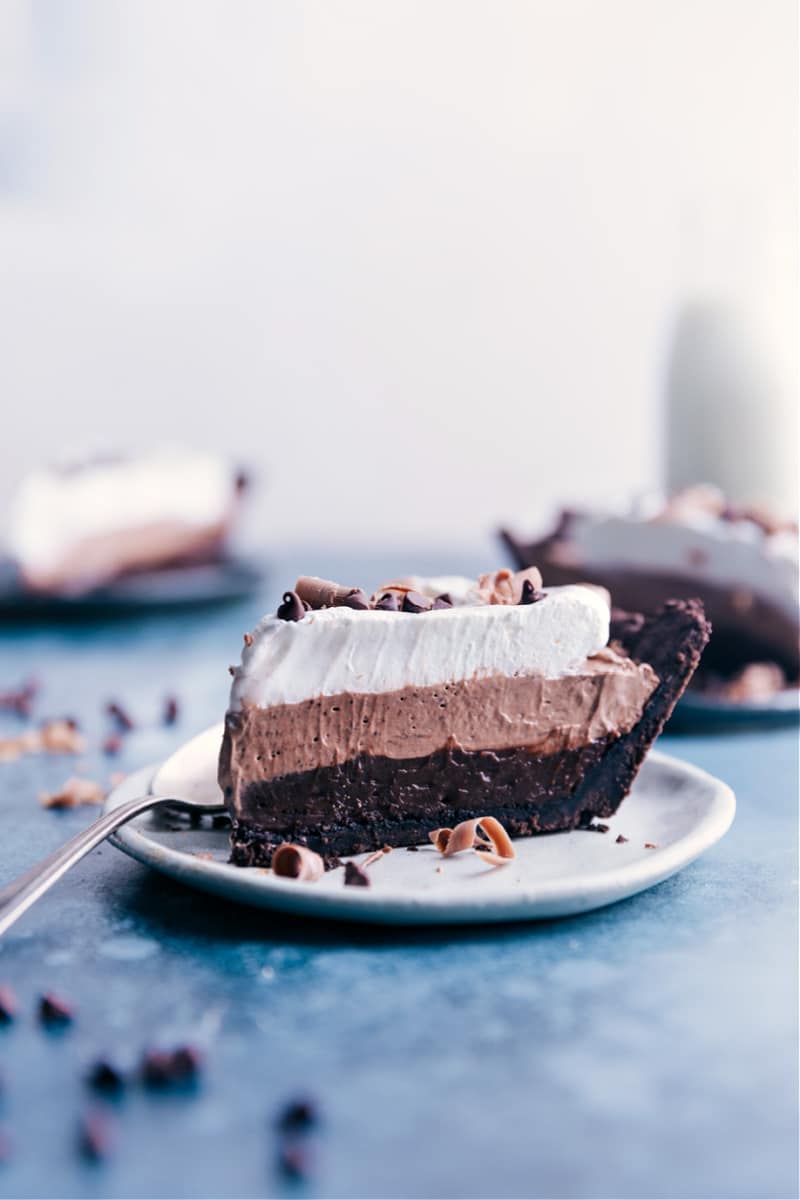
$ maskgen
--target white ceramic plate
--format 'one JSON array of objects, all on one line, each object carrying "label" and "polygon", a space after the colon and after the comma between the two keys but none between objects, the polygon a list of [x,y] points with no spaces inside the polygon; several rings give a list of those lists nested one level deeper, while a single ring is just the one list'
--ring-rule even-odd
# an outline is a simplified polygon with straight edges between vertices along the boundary
[{"label": "white ceramic plate", "polygon": [[[668,878],[717,842],[730,827],[735,811],[735,797],[728,786],[697,768],[653,751],[647,758],[631,792],[605,834],[583,831],[516,840],[517,857],[504,867],[491,869],[470,853],[444,861],[432,845],[413,853],[398,848],[369,867],[370,888],[345,887],[341,868],[312,883],[278,878],[266,869],[234,867],[228,863],[228,829],[191,826],[157,813],[144,815],[125,826],[113,837],[116,845],[130,855],[181,882],[247,904],[310,916],[389,924],[432,924],[499,921],[567,916],[600,907],[631,896]],[[217,725],[189,742],[159,768],[147,768],[127,777],[106,802],[109,809],[147,790],[184,797],[219,796],[215,774],[222,727]],[[629,839],[617,844],[618,833]]]}]

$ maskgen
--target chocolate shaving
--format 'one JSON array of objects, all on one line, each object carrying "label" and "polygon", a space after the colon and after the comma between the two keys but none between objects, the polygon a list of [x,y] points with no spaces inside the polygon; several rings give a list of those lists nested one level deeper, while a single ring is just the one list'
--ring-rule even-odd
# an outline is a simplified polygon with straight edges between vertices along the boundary
[{"label": "chocolate shaving", "polygon": [[106,1158],[112,1149],[114,1138],[113,1128],[108,1117],[98,1112],[86,1114],[81,1120],[79,1128],[79,1148],[82,1155],[90,1161],[99,1162]]},{"label": "chocolate shaving", "polygon": [[12,990],[6,985],[0,985],[0,1024],[8,1024],[13,1020],[17,1013],[18,1005],[16,997]]},{"label": "chocolate shaving", "polygon": [[620,834],[616,837],[616,844],[624,844],[629,842],[628,838]]},{"label": "chocolate shaving", "polygon": [[283,594],[283,601],[277,610],[277,615],[280,620],[296,622],[302,620],[305,615],[306,610],[300,597],[295,591],[288,591]]},{"label": "chocolate shaving", "polygon": [[429,611],[432,606],[432,602],[421,594],[414,591],[409,591],[404,594],[401,609],[402,612],[415,614]]},{"label": "chocolate shaving", "polygon": [[40,998],[38,1011],[40,1022],[46,1025],[66,1025],[74,1019],[74,1013],[72,1008],[65,1000],[54,993],[50,992],[45,994]]},{"label": "chocolate shaving", "polygon": [[649,842],[644,844],[644,848],[649,849],[654,849],[658,848],[658,844],[650,843]]},{"label": "chocolate shaving", "polygon": [[46,722],[37,730],[27,730],[15,737],[0,738],[0,762],[13,761],[27,754],[82,754],[86,749],[86,742],[77,729],[76,723],[69,719],[59,719]]},{"label": "chocolate shaving", "polygon": [[272,861],[272,870],[276,876],[311,881],[321,878],[324,872],[324,866],[323,859],[316,853],[305,846],[291,843],[283,843],[273,852]]},{"label": "chocolate shaving", "polygon": [[295,1142],[291,1142],[281,1146],[278,1156],[278,1165],[281,1172],[289,1178],[299,1180],[307,1178],[310,1173],[310,1161],[306,1147]]},{"label": "chocolate shaving", "polygon": [[347,607],[360,610],[369,608],[369,599],[361,588],[342,586],[334,582],[311,576],[303,576],[298,579],[295,585],[296,594],[313,610],[334,607]]},{"label": "chocolate shaving", "polygon": [[100,805],[104,802],[106,794],[102,788],[94,781],[77,777],[72,777],[65,782],[60,791],[53,793],[40,793],[39,800],[43,807],[53,809],[67,809],[90,805]]},{"label": "chocolate shaving", "polygon": [[444,857],[449,857],[466,850],[472,850],[484,861],[494,866],[506,865],[515,855],[514,847],[503,825],[495,817],[487,816],[463,821],[451,830],[444,828],[432,831],[429,835],[431,840]]},{"label": "chocolate shaving", "polygon": [[369,877],[358,865],[351,861],[345,862],[344,879],[345,886],[353,886],[366,887],[370,886],[370,881]]},{"label": "chocolate shaving", "polygon": [[370,854],[360,865],[363,870],[378,861],[383,857],[391,852],[391,847],[385,844],[382,848]]}]

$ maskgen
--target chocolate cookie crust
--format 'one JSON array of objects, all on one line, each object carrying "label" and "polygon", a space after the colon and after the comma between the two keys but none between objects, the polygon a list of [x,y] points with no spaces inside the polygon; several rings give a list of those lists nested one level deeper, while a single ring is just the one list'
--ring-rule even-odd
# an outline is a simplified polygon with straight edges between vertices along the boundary
[{"label": "chocolate cookie crust", "polygon": [[323,855],[353,854],[385,845],[397,846],[427,841],[429,830],[481,815],[495,815],[515,837],[571,829],[595,817],[610,817],[628,793],[645,754],[663,726],[696,667],[711,630],[699,601],[670,601],[655,617],[619,613],[612,622],[612,638],[636,661],[649,663],[660,679],[637,725],[625,735],[608,737],[582,747],[549,755],[534,755],[523,749],[466,751],[454,746],[422,758],[402,760],[360,756],[347,762],[249,785],[249,809],[258,813],[258,821],[233,819],[231,860],[238,865],[268,866],[274,848],[284,840],[307,845]]}]

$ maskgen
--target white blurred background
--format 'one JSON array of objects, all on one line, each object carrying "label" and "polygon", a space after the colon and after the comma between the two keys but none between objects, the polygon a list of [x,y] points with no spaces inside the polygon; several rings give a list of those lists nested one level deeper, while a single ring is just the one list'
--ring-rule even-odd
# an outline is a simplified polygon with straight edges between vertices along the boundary
[{"label": "white blurred background", "polygon": [[737,408],[762,406],[772,498],[793,504],[797,365],[797,8],[792,0],[126,0],[0,0],[0,335],[5,424],[0,446],[0,497],[26,467],[65,449],[171,441],[222,448],[264,467],[256,525],[264,541],[468,543],[504,519],[528,528],[560,500],[594,499],[647,488],[664,478],[666,396],[677,386],[684,409],[711,373],[723,415],[728,385],[745,389]]}]

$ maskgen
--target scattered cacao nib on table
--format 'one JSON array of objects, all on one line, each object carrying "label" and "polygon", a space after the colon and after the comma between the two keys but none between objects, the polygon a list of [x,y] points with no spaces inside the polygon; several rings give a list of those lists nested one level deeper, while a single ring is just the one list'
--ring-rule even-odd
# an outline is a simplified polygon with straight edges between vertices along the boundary
[{"label": "scattered cacao nib on table", "polygon": [[86,1081],[89,1087],[99,1092],[107,1094],[118,1094],[124,1090],[126,1083],[125,1073],[111,1061],[104,1058],[96,1061],[90,1069]]},{"label": "scattered cacao nib on table", "polygon": [[18,1008],[17,998],[11,988],[6,985],[0,985],[0,1024],[7,1024],[11,1022],[17,1014]]},{"label": "scattered cacao nib on table", "polygon": [[284,1176],[296,1180],[308,1179],[311,1173],[311,1165],[309,1153],[306,1146],[293,1142],[280,1146],[278,1154],[278,1166],[280,1171]]},{"label": "scattered cacao nib on table", "polygon": [[46,1026],[64,1026],[71,1023],[74,1019],[74,1011],[71,1005],[63,998],[52,992],[47,992],[40,997],[38,1012],[40,1023]]},{"label": "scattered cacao nib on table", "polygon": [[202,1064],[202,1057],[199,1051],[193,1046],[186,1044],[170,1050],[152,1049],[145,1052],[141,1065],[141,1077],[145,1086],[158,1089],[193,1083],[197,1080]]},{"label": "scattered cacao nib on table", "polygon": [[105,711],[112,719],[120,732],[131,732],[135,727],[134,722],[125,708],[116,700],[112,700],[107,703],[105,707]]},{"label": "scattered cacao nib on table", "polygon": [[78,1138],[79,1150],[83,1157],[92,1162],[99,1162],[107,1158],[113,1148],[115,1141],[115,1128],[110,1119],[107,1115],[99,1112],[90,1112],[82,1118],[79,1125]]},{"label": "scattered cacao nib on table", "polygon": [[319,1123],[319,1113],[315,1102],[309,1098],[302,1098],[288,1103],[280,1115],[277,1122],[278,1128],[285,1132],[296,1132],[300,1130],[307,1130]]}]

